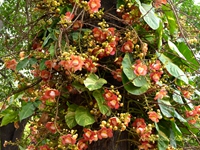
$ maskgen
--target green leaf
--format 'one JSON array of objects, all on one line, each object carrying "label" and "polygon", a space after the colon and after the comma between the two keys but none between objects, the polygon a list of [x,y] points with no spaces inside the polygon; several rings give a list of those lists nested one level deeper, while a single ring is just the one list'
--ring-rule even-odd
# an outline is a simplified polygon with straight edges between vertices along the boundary
[{"label": "green leaf", "polygon": [[174,101],[180,104],[184,104],[183,100],[182,99],[181,94],[179,90],[174,90],[173,96],[172,96]]},{"label": "green leaf", "polygon": [[121,7],[120,6],[125,4],[124,0],[117,0],[117,8]]},{"label": "green leaf", "polygon": [[87,90],[84,85],[77,81],[74,81],[72,84],[73,87],[80,92],[83,92]]},{"label": "green leaf", "polygon": [[17,72],[18,71],[24,68],[29,64],[29,59],[31,58],[28,57],[26,58],[25,58],[18,63],[16,67]]},{"label": "green leaf", "polygon": [[172,10],[169,5],[162,5],[162,8],[165,15],[167,19],[168,23],[168,27],[171,35],[175,35],[173,34],[176,33],[178,28],[175,16],[174,17],[174,12]]},{"label": "green leaf", "polygon": [[169,144],[169,140],[167,136],[163,131],[159,129],[159,127],[157,123],[155,123],[155,126],[158,133],[159,138],[158,139],[158,149],[161,150],[166,150]]},{"label": "green leaf", "polygon": [[35,107],[33,103],[32,102],[28,102],[23,106],[22,107],[22,108],[19,113],[19,120],[21,121],[26,118],[30,116],[34,113],[35,109]]},{"label": "green leaf", "polygon": [[42,59],[39,65],[39,69],[42,70],[46,69],[46,67],[45,63],[47,59]]},{"label": "green leaf", "polygon": [[179,50],[174,43],[172,43],[169,39],[168,41],[168,45],[170,49],[177,53],[179,57],[185,60],[186,60],[186,59]]},{"label": "green leaf", "polygon": [[14,122],[18,120],[18,110],[14,110],[16,109],[11,106],[10,105],[7,109],[3,110],[0,114],[1,118],[3,116],[1,123],[1,127],[2,126],[6,125],[12,122]]},{"label": "green leaf", "polygon": [[124,57],[122,62],[123,70],[124,73],[129,80],[132,81],[133,84],[138,87],[142,87],[142,86],[147,84],[148,83],[145,77],[143,76],[139,76],[135,75],[135,74],[132,68],[133,61],[133,57],[132,59],[131,54],[127,53],[126,53]]},{"label": "green leaf", "polygon": [[151,4],[146,4],[142,3],[141,5],[141,2],[138,0],[135,1],[139,4],[140,13],[141,12],[146,23],[154,30],[158,29],[160,22],[160,20],[156,15],[154,11],[154,9]]},{"label": "green leaf", "polygon": [[135,95],[140,95],[144,93],[149,89],[150,85],[148,83],[142,86],[143,87],[138,87],[134,86],[134,84],[129,81],[129,80],[123,72],[122,73],[122,82],[124,86],[124,87],[126,90],[127,91],[132,94]]},{"label": "green leaf", "polygon": [[50,54],[50,56],[52,56],[53,57],[55,53],[55,47],[52,43],[50,47],[48,50]]},{"label": "green leaf", "polygon": [[183,81],[187,84],[188,84],[188,79],[186,75],[184,73],[178,66],[173,63],[172,62],[170,59],[163,54],[156,52],[159,59],[164,65],[168,72],[173,76]]},{"label": "green leaf", "polygon": [[106,79],[100,78],[95,74],[90,74],[84,81],[84,85],[91,91],[99,89],[105,84],[108,82],[105,80]]},{"label": "green leaf", "polygon": [[159,27],[156,31],[156,35],[158,35],[158,49],[159,51],[162,47],[163,33],[163,24],[161,21]]},{"label": "green leaf", "polygon": [[78,107],[79,106],[75,104],[71,104],[67,103],[68,107],[67,114],[65,116],[65,121],[68,127],[71,129],[77,125],[77,123],[75,119],[75,112]]},{"label": "green leaf", "polygon": [[188,62],[190,66],[193,66],[191,67],[195,70],[199,69],[200,65],[198,61],[195,57],[193,53],[184,42],[181,42],[177,44],[177,47],[182,54],[186,59]]},{"label": "green leaf", "polygon": [[29,60],[30,65],[33,65],[37,63],[37,59],[33,57],[32,56]]},{"label": "green leaf", "polygon": [[172,107],[170,102],[167,100],[162,100],[158,99],[158,104],[163,115],[166,117],[171,118],[169,117],[174,117],[174,113],[175,111],[174,107]]},{"label": "green leaf", "polygon": [[177,142],[181,143],[179,142],[182,141],[182,133],[177,125],[174,120],[172,121],[171,122],[171,127],[173,128],[170,128],[170,145],[174,147],[175,149],[177,146]]},{"label": "green leaf", "polygon": [[75,114],[75,119],[78,124],[79,125],[85,127],[85,126],[93,124],[95,122],[95,118],[94,117],[87,108],[83,107],[84,106],[80,106],[76,109]]},{"label": "green leaf", "polygon": [[97,90],[93,92],[93,96],[97,102],[100,112],[104,115],[110,116],[111,115],[111,111],[109,107],[106,105],[105,100],[103,96],[103,90]]},{"label": "green leaf", "polygon": [[51,39],[54,40],[54,35],[52,31],[48,34],[47,38],[46,36],[42,45],[42,47],[46,46],[47,44]]}]

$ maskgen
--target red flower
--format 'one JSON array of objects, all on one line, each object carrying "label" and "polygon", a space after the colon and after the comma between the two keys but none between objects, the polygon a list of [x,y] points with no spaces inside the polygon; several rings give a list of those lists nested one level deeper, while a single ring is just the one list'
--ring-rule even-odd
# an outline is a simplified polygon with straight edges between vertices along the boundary
[{"label": "red flower", "polygon": [[90,0],[88,3],[88,5],[90,10],[88,11],[91,13],[95,13],[99,11],[97,10],[101,7],[101,3],[100,2],[102,1],[98,0]]},{"label": "red flower", "polygon": [[113,137],[113,133],[111,128],[107,128],[103,127],[98,131],[98,139],[109,138]]},{"label": "red flower", "polygon": [[197,114],[196,110],[191,110],[193,111],[187,111],[186,112],[185,111],[186,115],[187,118],[196,116]]},{"label": "red flower", "polygon": [[160,70],[161,66],[162,68],[160,61],[158,60],[155,61],[157,62],[150,64],[149,68],[150,66],[150,69],[156,71],[156,70]]},{"label": "red flower", "polygon": [[146,126],[145,120],[142,118],[138,118],[133,122],[132,126],[136,128],[145,128]]},{"label": "red flower", "polygon": [[159,8],[162,4],[167,4],[167,0],[154,0],[154,3],[153,4],[155,8]]},{"label": "red flower", "polygon": [[78,70],[82,70],[83,65],[84,63],[83,59],[79,56],[70,55],[72,56],[69,58],[71,58],[70,65],[72,71],[75,72]]},{"label": "red flower", "polygon": [[71,135],[72,134],[66,134],[68,135],[64,135],[60,137],[61,139],[61,143],[64,145],[68,144],[72,144],[72,145],[76,143],[76,138]]},{"label": "red flower", "polygon": [[129,52],[129,53],[133,52],[134,45],[132,41],[129,40],[123,44],[121,50],[123,52]]},{"label": "red flower", "polygon": [[140,61],[142,60],[137,60],[135,65],[133,65],[134,71],[134,73],[138,76],[145,76],[147,73],[147,66]]},{"label": "red flower", "polygon": [[92,61],[91,59],[85,59],[84,64],[85,70],[86,68],[89,72],[94,73],[97,71],[97,67],[96,66]]},{"label": "red flower", "polygon": [[112,99],[114,100],[107,101],[107,105],[112,109],[118,109],[120,105],[119,106],[119,101],[116,99]]},{"label": "red flower", "polygon": [[50,72],[46,70],[42,70],[40,73],[40,77],[45,81],[49,80],[51,77],[51,76]]},{"label": "red flower", "polygon": [[189,99],[191,96],[191,92],[187,91],[188,90],[183,90],[182,93],[185,98]]},{"label": "red flower", "polygon": [[197,120],[195,119],[191,119],[187,121],[191,124],[195,124]]},{"label": "red flower", "polygon": [[65,70],[70,71],[71,68],[70,61],[63,60],[59,62],[59,66],[60,64]]},{"label": "red flower", "polygon": [[126,13],[122,15],[122,19],[126,22],[124,23],[131,24],[133,23],[133,17],[128,13]]},{"label": "red flower", "polygon": [[149,113],[148,111],[149,119],[151,119],[153,122],[157,122],[155,123],[159,122],[159,120],[160,116],[154,111],[150,111]]},{"label": "red flower", "polygon": [[56,65],[58,64],[53,60],[48,60],[44,62],[46,63],[45,64],[48,69],[52,69],[53,68],[57,70],[58,70],[59,66],[60,65]]},{"label": "red flower", "polygon": [[82,28],[83,24],[81,20],[78,20],[74,22],[73,26],[72,27],[74,31],[75,29],[75,31],[81,28]]},{"label": "red flower", "polygon": [[154,100],[161,99],[167,95],[167,90],[166,92],[165,88],[163,88],[158,92],[157,92],[155,97]]},{"label": "red flower", "polygon": [[153,82],[158,82],[159,81],[162,74],[162,72],[152,72],[150,75],[151,80],[155,81]]},{"label": "red flower", "polygon": [[142,144],[138,146],[139,150],[148,150],[152,148],[152,145],[148,142],[142,142]]},{"label": "red flower", "polygon": [[111,72],[113,76],[113,78],[120,82],[122,81],[122,75],[121,77],[122,73],[122,69],[118,69],[116,70]]},{"label": "red flower", "polygon": [[39,146],[39,150],[49,150],[51,149],[47,146],[49,145],[41,145],[43,146]]},{"label": "red flower", "polygon": [[195,110],[199,116],[200,114],[200,105],[196,106],[195,105]]},{"label": "red flower", "polygon": [[5,62],[5,64],[6,68],[14,70],[16,69],[17,63],[15,59],[11,59],[13,60],[9,60]]},{"label": "red flower", "polygon": [[106,40],[107,34],[100,29],[96,27],[92,30],[93,34],[93,35],[96,41],[100,42],[104,42]]},{"label": "red flower", "polygon": [[105,93],[103,95],[105,100],[109,101],[115,99],[117,99],[117,95],[114,94],[114,93],[107,89],[105,89]]},{"label": "red flower", "polygon": [[77,144],[78,148],[78,150],[86,150],[88,147],[89,146],[85,143],[88,142],[84,139],[80,139],[82,140],[79,140]]},{"label": "red flower", "polygon": [[54,89],[52,89],[45,91],[45,93],[44,94],[46,99],[55,99],[55,97],[60,95],[60,92],[59,91]]},{"label": "red flower", "polygon": [[109,43],[107,47],[106,45],[105,52],[107,56],[112,55],[114,55],[116,51],[116,48],[114,44]]},{"label": "red flower", "polygon": [[73,14],[70,12],[66,12],[65,17],[65,21],[66,19],[68,23],[69,22],[74,18],[74,14]]},{"label": "red flower", "polygon": [[47,122],[45,126],[46,126],[46,127],[51,133],[55,134],[57,132],[56,127],[54,123],[55,122]]},{"label": "red flower", "polygon": [[118,117],[113,117],[108,120],[108,121],[112,127],[117,126],[118,126],[121,121],[120,121]]},{"label": "red flower", "polygon": [[148,141],[150,140],[151,132],[146,132],[140,135],[140,141],[145,141],[143,142]]},{"label": "red flower", "polygon": [[92,141],[97,141],[98,140],[98,136],[96,132],[86,128],[83,129],[84,133],[83,136],[85,140],[89,141],[90,144]]}]

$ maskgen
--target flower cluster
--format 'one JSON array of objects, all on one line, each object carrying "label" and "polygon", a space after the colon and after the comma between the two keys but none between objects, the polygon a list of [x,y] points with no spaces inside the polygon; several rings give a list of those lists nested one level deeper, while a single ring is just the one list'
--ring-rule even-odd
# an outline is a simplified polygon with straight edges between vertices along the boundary
[{"label": "flower cluster", "polygon": [[[112,109],[118,109],[120,106],[121,95],[117,92],[116,92],[113,90],[111,90],[105,89],[105,91],[103,95],[105,100],[106,100],[107,105]],[[119,95],[114,94],[116,93]]]},{"label": "flower cluster", "polygon": [[196,106],[195,106],[193,110],[187,111],[186,110],[185,114],[187,118],[189,123],[191,124],[195,124],[199,118],[200,114],[200,105]]},{"label": "flower cluster", "polygon": [[134,130],[135,130],[139,137],[139,140],[141,143],[142,144],[137,147],[141,150],[146,150],[150,149],[155,148],[155,141],[157,140],[157,136],[152,133],[152,130],[153,128],[151,124],[147,125],[146,124],[144,119],[142,118],[139,118],[135,119],[135,120],[132,125]]}]

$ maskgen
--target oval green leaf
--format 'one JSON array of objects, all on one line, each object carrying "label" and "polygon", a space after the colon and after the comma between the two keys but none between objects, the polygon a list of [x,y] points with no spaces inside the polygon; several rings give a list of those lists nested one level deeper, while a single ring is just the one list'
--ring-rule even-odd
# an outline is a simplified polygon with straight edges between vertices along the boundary
[{"label": "oval green leaf", "polygon": [[95,122],[95,118],[94,117],[87,108],[86,108],[82,106],[81,106],[77,108],[75,112],[75,119],[78,125],[85,127],[85,126],[93,124]]}]

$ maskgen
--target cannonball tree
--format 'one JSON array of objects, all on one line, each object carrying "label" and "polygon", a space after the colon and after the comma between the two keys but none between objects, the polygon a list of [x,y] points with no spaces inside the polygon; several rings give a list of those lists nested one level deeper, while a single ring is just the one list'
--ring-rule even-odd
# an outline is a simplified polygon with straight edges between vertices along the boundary
[{"label": "cannonball tree", "polygon": [[24,131],[23,137],[18,139],[2,140],[2,149],[15,148],[30,150],[84,150],[88,149],[99,150],[106,149],[121,150],[138,149],[142,150],[155,149],[163,150],[184,148],[187,135],[193,137],[195,145],[200,146],[198,135],[199,131],[199,117],[200,113],[199,94],[194,78],[198,73],[199,63],[195,57],[195,52],[186,38],[175,5],[175,1],[169,0],[119,0],[115,1],[97,0],[45,0],[41,1],[33,1],[28,16],[32,16],[35,20],[28,23],[30,31],[34,27],[34,32],[27,31],[28,36],[17,42],[23,47],[17,51],[5,56],[1,60],[4,64],[3,68],[9,72],[16,83],[14,89],[10,91],[6,98],[1,104],[0,112],[1,122],[1,129],[11,124],[14,126],[14,131],[18,131],[21,126]]}]

